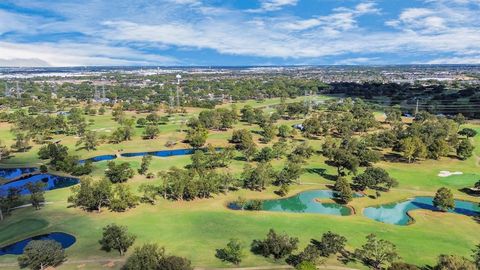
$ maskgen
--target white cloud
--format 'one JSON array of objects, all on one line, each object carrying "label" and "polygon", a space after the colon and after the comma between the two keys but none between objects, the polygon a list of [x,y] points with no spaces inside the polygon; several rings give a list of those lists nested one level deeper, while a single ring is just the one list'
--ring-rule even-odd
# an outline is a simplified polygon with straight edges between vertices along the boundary
[{"label": "white cloud", "polygon": [[[251,13],[222,6],[210,6],[199,0],[165,0],[159,1],[137,0],[134,6],[127,0],[117,0],[116,6],[106,1],[86,0],[80,4],[69,1],[59,0],[53,5],[44,1],[28,0],[17,0],[19,4],[33,3],[34,8],[47,9],[62,15],[65,19],[54,21],[39,21],[35,18],[12,20],[12,24],[4,25],[0,15],[0,31],[17,31],[28,36],[34,28],[38,33],[60,33],[72,31],[80,32],[86,36],[77,43],[67,39],[56,42],[28,44],[12,40],[0,42],[0,58],[5,63],[14,61],[21,62],[33,58],[36,62],[59,66],[64,65],[168,64],[177,63],[175,59],[156,55],[150,51],[160,51],[166,48],[180,50],[211,49],[221,54],[291,59],[298,61],[312,61],[317,58],[347,56],[343,63],[372,63],[380,61],[371,56],[382,52],[407,57],[403,64],[420,54],[424,60],[428,54],[436,56],[450,54],[460,60],[477,59],[480,51],[480,9],[470,6],[480,4],[480,0],[427,0],[423,8],[408,8],[401,10],[396,18],[386,23],[392,28],[386,30],[372,29],[360,23],[360,16],[372,16],[376,19],[383,18],[381,9],[372,1],[363,2],[349,8],[338,7],[320,16],[300,17],[288,11],[287,7],[295,6],[299,1],[286,0],[280,1],[266,0],[261,2],[262,12]],[[283,8],[285,12],[277,13],[265,13]]]},{"label": "white cloud", "polygon": [[178,62],[173,58],[154,55],[142,54],[130,49],[96,44],[58,43],[33,43],[28,44],[18,43],[0,42],[0,66],[27,66],[27,61],[31,61],[29,66],[60,66],[64,67],[71,66],[96,65],[100,66],[105,65],[111,66],[118,65],[146,65],[161,64],[168,65],[175,64]]},{"label": "white cloud", "polygon": [[251,9],[247,11],[252,12],[258,12],[275,11],[279,10],[287,6],[296,6],[299,0],[260,0],[260,8],[256,9]]}]

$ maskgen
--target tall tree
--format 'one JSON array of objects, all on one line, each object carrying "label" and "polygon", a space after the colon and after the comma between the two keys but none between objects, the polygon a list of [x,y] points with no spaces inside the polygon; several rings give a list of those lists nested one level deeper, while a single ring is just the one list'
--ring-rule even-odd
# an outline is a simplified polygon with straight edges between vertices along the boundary
[{"label": "tall tree", "polygon": [[46,184],[41,181],[37,181],[39,182],[31,182],[27,183],[25,187],[29,191],[30,195],[30,201],[32,205],[36,210],[40,209],[41,205],[45,200],[44,195],[45,191],[44,191]]},{"label": "tall tree", "polygon": [[130,167],[130,163],[126,162],[121,163],[117,165],[115,162],[111,161],[107,163],[107,170],[105,170],[105,176],[113,183],[122,183],[133,177],[135,173],[133,169]]},{"label": "tall tree", "polygon": [[346,178],[344,177],[339,176],[336,181],[333,189],[336,193],[335,192],[335,197],[342,201],[344,203],[349,203],[353,198],[353,192]]},{"label": "tall tree", "polygon": [[114,224],[110,224],[103,228],[102,239],[98,240],[104,250],[109,251],[113,249],[118,251],[122,257],[131,245],[132,246],[136,238],[135,235],[129,233],[127,227]]},{"label": "tall tree", "polygon": [[438,189],[433,200],[433,205],[442,211],[447,211],[455,208],[455,201],[453,195],[453,194],[450,189],[443,187],[439,189]]},{"label": "tall tree", "polygon": [[386,267],[392,263],[399,258],[396,250],[396,246],[392,243],[386,240],[378,239],[376,235],[372,234],[367,236],[367,242],[360,248],[355,250],[354,255],[360,260],[367,266],[373,269],[382,269]]}]

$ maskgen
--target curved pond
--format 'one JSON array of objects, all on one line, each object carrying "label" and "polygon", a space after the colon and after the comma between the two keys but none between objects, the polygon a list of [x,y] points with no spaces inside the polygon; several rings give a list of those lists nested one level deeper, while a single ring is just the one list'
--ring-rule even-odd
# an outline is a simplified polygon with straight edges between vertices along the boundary
[{"label": "curved pond", "polygon": [[54,232],[48,234],[40,235],[29,238],[23,240],[9,245],[4,247],[0,248],[0,256],[9,254],[14,255],[19,255],[23,254],[23,250],[30,241],[35,240],[53,240],[59,242],[62,246],[65,249],[71,246],[76,242],[76,238],[72,235],[66,233],[58,232]]},{"label": "curved pond", "polygon": [[79,183],[79,179],[72,177],[66,177],[48,174],[38,174],[29,177],[11,182],[5,184],[0,186],[0,191],[6,192],[10,188],[15,188],[22,189],[21,193],[22,195],[29,194],[28,190],[24,189],[24,186],[28,183],[33,183],[41,181],[46,183],[45,190],[51,190],[68,187]]},{"label": "curved pond", "polygon": [[[330,199],[334,198],[334,192],[330,190],[311,190],[302,192],[294,196],[286,198],[271,200],[263,200],[262,210],[267,211],[283,212],[306,213],[313,213],[334,215],[343,216],[352,215],[352,210],[344,205],[333,203],[321,203],[316,201],[316,199]],[[228,208],[236,210],[240,209],[233,203],[228,206]],[[362,197],[358,194],[355,194],[354,197]]]},{"label": "curved pond", "polygon": [[11,179],[16,178],[22,175],[27,173],[31,173],[38,170],[37,168],[1,168],[0,171],[0,178]]},{"label": "curved pond", "polygon": [[[413,220],[408,214],[409,211],[418,209],[422,209],[434,211],[439,211],[433,204],[433,197],[416,197],[406,201],[381,205],[380,206],[368,207],[364,209],[363,214],[367,217],[374,220],[386,223],[398,225],[409,225]],[[458,200],[455,200],[455,209],[448,212],[450,212],[470,216],[475,216],[480,215],[480,208],[478,203]]]}]

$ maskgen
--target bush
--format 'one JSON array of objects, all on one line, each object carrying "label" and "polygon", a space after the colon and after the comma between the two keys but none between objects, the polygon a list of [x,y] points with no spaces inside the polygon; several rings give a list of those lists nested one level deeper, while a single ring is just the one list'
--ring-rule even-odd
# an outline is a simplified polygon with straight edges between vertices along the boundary
[{"label": "bush", "polygon": [[243,250],[244,248],[241,242],[236,239],[231,239],[225,248],[219,249],[216,250],[216,257],[223,261],[225,261],[238,265],[241,261],[245,255],[244,256]]}]

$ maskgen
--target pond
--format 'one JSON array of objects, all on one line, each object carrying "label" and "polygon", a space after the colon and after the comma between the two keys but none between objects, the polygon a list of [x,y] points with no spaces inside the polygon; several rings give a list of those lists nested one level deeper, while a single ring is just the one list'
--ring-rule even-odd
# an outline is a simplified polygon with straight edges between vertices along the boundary
[{"label": "pond", "polygon": [[117,158],[117,156],[115,155],[99,155],[101,156],[97,156],[83,160],[80,160],[80,163],[85,163],[87,161],[95,162],[106,161],[112,160]]},{"label": "pond", "polygon": [[126,153],[121,154],[122,157],[135,157],[149,155],[160,157],[166,157],[175,156],[188,155],[192,154],[198,149],[177,149],[173,150],[165,150],[149,152]]},{"label": "pond", "polygon": [[28,190],[22,188],[28,183],[33,183],[41,181],[46,183],[45,190],[51,190],[68,187],[79,183],[79,179],[72,177],[66,177],[49,174],[38,174],[5,184],[0,186],[0,191],[6,192],[10,188],[17,188],[22,189],[21,194],[24,195],[29,194]]},{"label": "pond", "polygon": [[76,242],[76,238],[72,235],[66,233],[58,232],[54,232],[48,234],[40,235],[29,238],[23,240],[9,245],[4,247],[0,248],[0,256],[9,254],[12,255],[19,255],[23,254],[23,250],[30,241],[35,240],[53,240],[59,242],[62,246],[65,249],[71,246]]},{"label": "pond", "polygon": [[1,168],[0,171],[0,178],[11,179],[16,178],[24,174],[33,172],[39,170],[36,168]]},{"label": "pond", "polygon": [[[368,207],[364,209],[363,214],[367,217],[374,220],[386,223],[398,225],[407,225],[414,221],[408,214],[409,211],[418,209],[422,209],[434,211],[439,211],[433,204],[433,197],[415,197],[415,198],[402,202],[385,204],[380,206]],[[449,212],[470,216],[476,216],[480,214],[480,208],[478,203],[458,200],[455,200],[455,209]]]},{"label": "pond", "polygon": [[[352,214],[352,210],[348,207],[337,203],[321,203],[316,201],[316,199],[330,199],[334,198],[334,192],[330,190],[311,190],[302,192],[294,196],[286,198],[271,200],[267,200],[263,201],[262,210],[266,211],[283,212],[306,213],[313,213],[334,215],[341,216],[347,216]],[[230,209],[238,210],[239,208],[233,203],[229,205]],[[361,197],[361,194],[355,194],[354,197]]]}]

